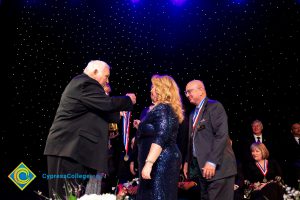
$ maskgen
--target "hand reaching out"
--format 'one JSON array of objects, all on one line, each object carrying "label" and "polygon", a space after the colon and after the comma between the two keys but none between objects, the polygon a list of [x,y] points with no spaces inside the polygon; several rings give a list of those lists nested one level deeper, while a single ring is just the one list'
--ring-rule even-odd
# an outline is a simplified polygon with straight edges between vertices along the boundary
[{"label": "hand reaching out", "polygon": [[133,93],[127,93],[126,96],[129,96],[133,104],[136,104],[136,95]]}]

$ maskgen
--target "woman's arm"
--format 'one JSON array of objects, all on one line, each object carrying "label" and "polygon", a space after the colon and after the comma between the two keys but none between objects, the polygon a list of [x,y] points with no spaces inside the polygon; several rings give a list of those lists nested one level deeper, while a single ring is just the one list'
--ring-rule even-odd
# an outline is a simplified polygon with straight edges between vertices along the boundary
[{"label": "woman's arm", "polygon": [[154,164],[157,159],[161,153],[162,151],[162,147],[160,145],[153,143],[152,142],[147,158],[145,162],[145,164],[142,170],[142,178],[147,179],[151,179],[150,172],[151,174],[153,164]]}]

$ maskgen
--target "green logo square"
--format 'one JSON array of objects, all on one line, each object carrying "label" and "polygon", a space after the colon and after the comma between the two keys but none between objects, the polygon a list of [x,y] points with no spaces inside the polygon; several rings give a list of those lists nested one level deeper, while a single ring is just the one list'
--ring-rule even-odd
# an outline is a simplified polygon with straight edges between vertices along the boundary
[{"label": "green logo square", "polygon": [[9,174],[8,178],[13,182],[22,190],[24,190],[36,177],[36,175],[22,162]]}]

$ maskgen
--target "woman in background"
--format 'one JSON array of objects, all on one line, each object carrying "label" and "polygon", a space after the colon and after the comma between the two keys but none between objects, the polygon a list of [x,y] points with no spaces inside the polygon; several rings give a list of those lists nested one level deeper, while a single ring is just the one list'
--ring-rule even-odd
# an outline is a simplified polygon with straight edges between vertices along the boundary
[{"label": "woman in background", "polygon": [[252,144],[250,148],[253,160],[254,161],[250,162],[245,171],[245,179],[249,180],[251,184],[250,187],[254,190],[251,194],[251,198],[256,200],[261,199],[266,199],[279,200],[283,199],[283,189],[275,180],[282,177],[282,173],[279,164],[274,160],[268,160],[269,156],[269,151],[263,143],[258,142]]}]

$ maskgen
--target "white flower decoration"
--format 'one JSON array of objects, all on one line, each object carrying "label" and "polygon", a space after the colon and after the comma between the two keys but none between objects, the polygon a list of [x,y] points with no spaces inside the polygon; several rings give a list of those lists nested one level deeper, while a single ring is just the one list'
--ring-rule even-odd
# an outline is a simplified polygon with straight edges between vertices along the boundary
[{"label": "white flower decoration", "polygon": [[109,193],[100,195],[92,194],[88,195],[86,194],[77,200],[116,200],[116,196],[112,194],[108,194]]}]

